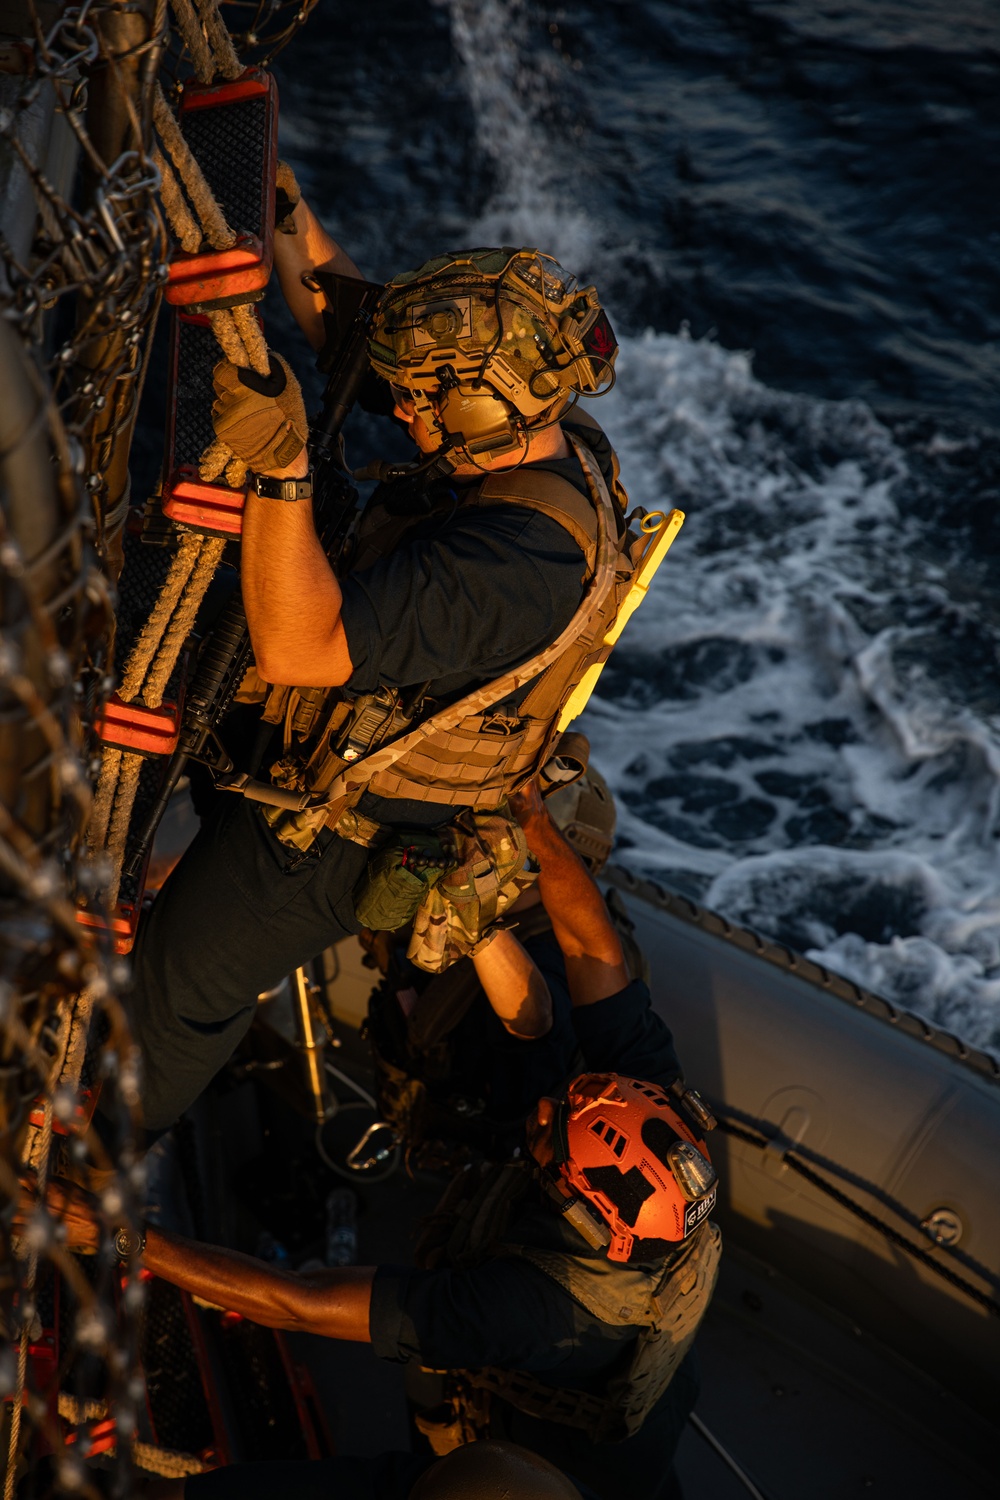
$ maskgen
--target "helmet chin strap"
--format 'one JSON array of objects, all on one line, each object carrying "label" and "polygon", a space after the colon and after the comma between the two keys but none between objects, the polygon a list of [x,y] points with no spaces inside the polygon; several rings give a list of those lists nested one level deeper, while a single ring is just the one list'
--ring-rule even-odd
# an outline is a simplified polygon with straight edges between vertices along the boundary
[{"label": "helmet chin strap", "polygon": [[[441,436],[441,446],[432,454],[414,463],[397,465],[376,459],[352,473],[355,479],[388,482],[405,478],[422,477],[429,480],[447,476],[465,463],[481,473],[493,472],[482,461],[516,454],[518,461],[513,467],[520,467],[527,459],[533,435],[555,424],[564,411],[563,401],[557,415],[537,425],[530,424],[499,393],[490,391],[492,399],[501,401],[511,412],[509,429],[515,441],[509,442],[499,440],[485,447],[473,450],[472,441],[467,434],[450,430],[444,425],[440,413],[423,392],[414,393],[414,404],[429,430],[433,427]],[[441,386],[442,391],[458,388],[459,382],[449,366],[443,366],[440,373],[445,376]]]}]

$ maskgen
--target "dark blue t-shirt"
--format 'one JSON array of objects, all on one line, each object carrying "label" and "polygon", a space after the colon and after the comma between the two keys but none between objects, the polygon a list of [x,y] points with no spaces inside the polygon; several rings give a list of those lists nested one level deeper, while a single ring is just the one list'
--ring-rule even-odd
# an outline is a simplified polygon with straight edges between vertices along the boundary
[{"label": "dark blue t-shirt", "polygon": [[[544,978],[552,1001],[552,1026],[545,1035],[529,1039],[511,1034],[496,1015],[475,975],[471,959],[462,959],[443,976],[430,976],[398,955],[388,975],[369,999],[368,1034],[381,1058],[424,1083],[420,1130],[424,1139],[469,1143],[491,1159],[503,1160],[524,1143],[524,1121],[541,1097],[563,1087],[573,1072],[577,1049],[564,958],[550,926],[538,931],[531,911],[513,917],[510,925]],[[473,996],[464,1015],[441,1036],[434,1030],[434,1041],[415,1046],[413,1039],[427,1036],[428,1006],[431,1019],[453,1000],[456,983]],[[410,1010],[408,991],[417,991],[417,1010]]]},{"label": "dark blue t-shirt", "polygon": [[[470,1269],[428,1271],[396,1266],[380,1266],[374,1280],[370,1320],[373,1349],[382,1357],[402,1361],[415,1359],[431,1370],[496,1366],[530,1371],[555,1385],[602,1393],[610,1371],[635,1343],[635,1328],[602,1323],[542,1272],[522,1258],[498,1256]],[[518,1442],[572,1473],[584,1473],[602,1500],[660,1500],[671,1492],[670,1466],[677,1442],[698,1390],[693,1363],[687,1360],[638,1433],[621,1443],[593,1443],[584,1431],[531,1417],[493,1397],[490,1436]],[[612,1071],[666,1086],[681,1072],[668,1028],[652,1010],[647,986],[639,979],[615,996],[573,1011],[573,1023],[586,1071]],[[579,1255],[596,1254],[557,1213],[543,1213],[532,1200],[510,1227],[509,1236]]]},{"label": "dark blue t-shirt", "polygon": [[564,527],[546,515],[514,505],[461,507],[462,490],[453,488],[454,503],[441,504],[407,539],[369,568],[343,579],[341,616],[354,669],[346,686],[352,693],[369,692],[381,683],[398,689],[429,682],[432,697],[445,703],[525,662],[553,641],[570,621],[582,597],[585,569],[582,551]]}]

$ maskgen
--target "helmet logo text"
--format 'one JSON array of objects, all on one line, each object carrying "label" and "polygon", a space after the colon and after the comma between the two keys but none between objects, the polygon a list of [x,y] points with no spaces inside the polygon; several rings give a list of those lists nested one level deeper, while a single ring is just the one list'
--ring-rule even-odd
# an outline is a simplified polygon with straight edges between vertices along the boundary
[{"label": "helmet logo text", "polygon": [[466,296],[453,299],[442,299],[414,305],[411,310],[411,326],[414,346],[453,344],[456,340],[472,338],[471,298]]}]

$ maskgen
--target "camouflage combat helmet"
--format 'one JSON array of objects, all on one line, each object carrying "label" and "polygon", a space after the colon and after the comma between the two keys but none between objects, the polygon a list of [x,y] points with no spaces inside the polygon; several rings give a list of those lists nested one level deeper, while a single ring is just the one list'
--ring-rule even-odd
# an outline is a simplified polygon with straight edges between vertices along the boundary
[{"label": "camouflage combat helmet", "polygon": [[612,386],[618,344],[593,286],[583,287],[553,259],[536,250],[505,247],[448,253],[390,281],[380,300],[371,327],[369,351],[373,369],[412,402],[431,433],[440,432],[446,447],[463,449],[473,459],[526,449],[529,433],[556,421],[574,395],[600,395]]},{"label": "camouflage combat helmet", "polygon": [[545,806],[554,822],[594,875],[600,871],[610,856],[613,848],[617,817],[614,799],[605,779],[594,766],[589,765],[583,775],[569,785],[549,793],[545,799]]}]

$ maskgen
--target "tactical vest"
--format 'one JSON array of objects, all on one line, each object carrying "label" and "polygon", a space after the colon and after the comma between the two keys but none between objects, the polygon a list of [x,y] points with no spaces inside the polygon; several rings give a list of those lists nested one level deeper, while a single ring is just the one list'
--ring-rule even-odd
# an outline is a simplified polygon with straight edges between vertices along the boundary
[{"label": "tactical vest", "polygon": [[437,1451],[448,1451],[448,1444],[488,1434],[488,1395],[494,1394],[530,1416],[586,1430],[595,1442],[617,1442],[634,1435],[663,1395],[692,1344],[715,1287],[721,1250],[721,1235],[715,1223],[706,1222],[672,1254],[646,1265],[621,1264],[527,1243],[533,1218],[553,1212],[543,1203],[517,1216],[518,1240],[512,1239],[507,1225],[530,1191],[533,1171],[519,1161],[486,1171],[477,1190],[462,1199],[462,1189],[471,1179],[467,1171],[448,1190],[418,1250],[418,1264],[465,1269],[495,1255],[517,1256],[534,1265],[602,1323],[637,1328],[635,1343],[609,1376],[602,1394],[552,1386],[531,1373],[493,1368],[449,1372],[450,1416],[435,1433],[433,1421],[417,1420]]},{"label": "tactical vest", "polygon": [[[514,1144],[523,1143],[523,1120],[499,1120],[493,1114],[481,1078],[456,1073],[454,1034],[476,1000],[484,996],[471,959],[462,959],[431,979],[418,995],[409,1014],[404,1016],[391,972],[370,998],[366,1034],[375,1068],[376,1090],[382,1117],[391,1123],[408,1154],[434,1142],[434,1159],[461,1160],[465,1147],[493,1158],[506,1157]],[[517,916],[515,932],[522,943],[552,929],[551,921],[540,903]],[[520,1132],[520,1142],[511,1137]]]},{"label": "tactical vest", "polygon": [[[508,1155],[513,1144],[505,1127],[524,1122],[501,1122],[489,1117],[489,1107],[477,1079],[460,1077],[455,1073],[453,1036],[483,989],[470,959],[455,963],[424,986],[408,1015],[404,1015],[395,989],[404,982],[400,976],[393,978],[393,961],[386,950],[392,939],[387,935],[379,965],[386,976],[369,1001],[366,1035],[375,1068],[376,1086],[381,1116],[393,1125],[405,1149],[412,1151],[431,1141],[472,1146],[489,1156]],[[630,979],[648,978],[648,964],[634,936],[634,925],[617,891],[611,890],[605,897],[611,919],[621,941]],[[511,928],[523,944],[551,930],[551,919],[541,902],[515,915]],[[554,1089],[563,1081],[553,1078],[547,1087]]]},{"label": "tactical vest", "polygon": [[[524,784],[543,765],[557,736],[560,713],[586,670],[609,653],[604,639],[626,595],[649,537],[628,531],[623,516],[628,497],[613,475],[612,494],[581,434],[597,426],[591,419],[575,420],[565,430],[587,480],[588,496],[558,474],[533,466],[490,474],[462,500],[462,508],[516,504],[549,516],[565,528],[581,548],[586,562],[583,600],[559,638],[532,659],[450,705],[423,717],[388,688],[350,701],[337,689],[271,688],[263,718],[285,725],[285,756],[271,771],[277,784],[310,794],[310,807],[299,814],[270,809],[269,818],[280,838],[305,848],[324,824],[364,843],[371,833],[350,811],[366,790],[380,796],[487,810],[499,807],[508,793]],[[376,508],[360,529],[353,566],[366,567],[390,553],[426,516],[390,516]],[[503,713],[503,702],[530,682],[530,687],[514,713]]]}]

